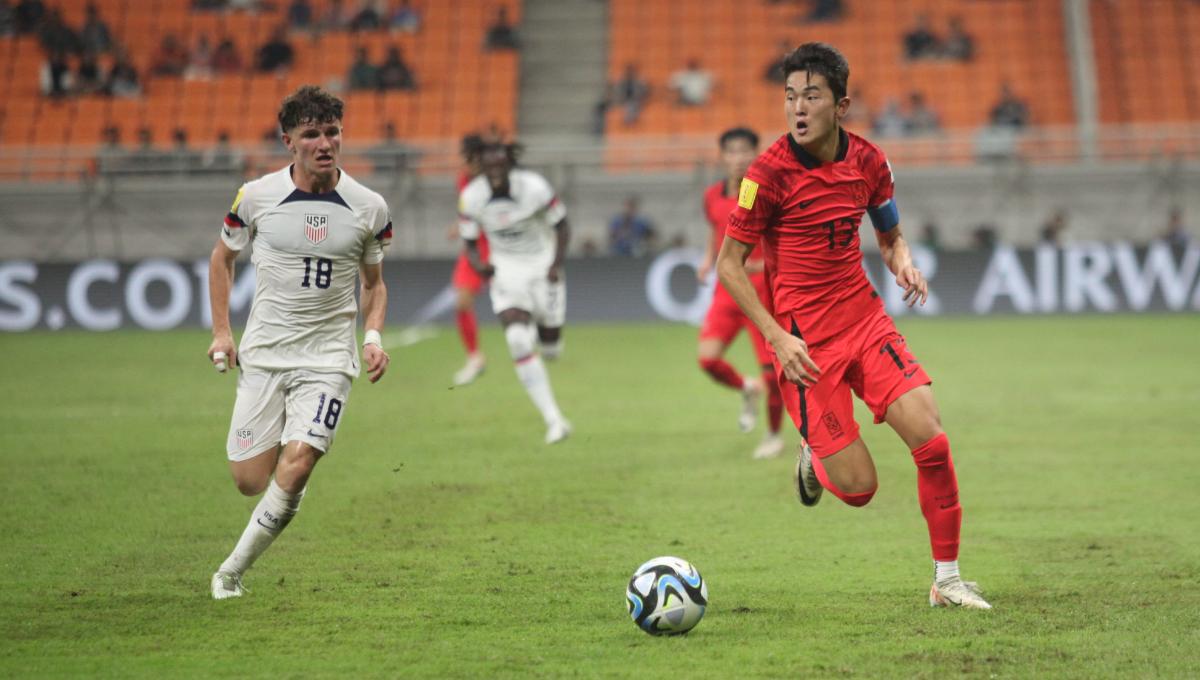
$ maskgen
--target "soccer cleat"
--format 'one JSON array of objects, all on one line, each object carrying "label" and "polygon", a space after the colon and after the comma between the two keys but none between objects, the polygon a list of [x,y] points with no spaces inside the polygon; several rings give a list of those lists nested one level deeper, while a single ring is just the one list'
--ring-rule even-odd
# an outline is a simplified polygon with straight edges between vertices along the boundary
[{"label": "soccer cleat", "polygon": [[758,445],[753,452],[753,459],[768,459],[778,457],[784,449],[784,442],[782,437],[777,433],[768,433]]},{"label": "soccer cleat", "polygon": [[211,582],[211,590],[213,599],[218,600],[239,597],[248,591],[244,588],[239,575],[219,571],[213,574]]},{"label": "soccer cleat", "polygon": [[741,432],[748,433],[754,429],[758,415],[758,404],[764,389],[762,382],[757,378],[745,378],[742,390],[743,405],[738,420],[738,425]]},{"label": "soccer cleat", "polygon": [[554,444],[566,439],[572,433],[572,425],[565,419],[561,419],[549,424],[545,437],[545,444]]},{"label": "soccer cleat", "polygon": [[794,482],[800,502],[807,507],[815,506],[819,501],[823,492],[823,488],[815,472],[813,457],[813,452],[806,442],[802,441],[799,447],[794,475]]},{"label": "soccer cleat", "polygon": [[975,582],[966,582],[957,576],[945,581],[939,582],[935,580],[930,589],[929,600],[931,607],[943,607],[956,606],[965,608],[989,610],[993,607],[981,597],[981,590]]},{"label": "soccer cleat", "polygon": [[484,371],[486,367],[486,362],[482,354],[471,354],[462,368],[454,374],[454,386],[464,386],[470,384],[480,376]]}]

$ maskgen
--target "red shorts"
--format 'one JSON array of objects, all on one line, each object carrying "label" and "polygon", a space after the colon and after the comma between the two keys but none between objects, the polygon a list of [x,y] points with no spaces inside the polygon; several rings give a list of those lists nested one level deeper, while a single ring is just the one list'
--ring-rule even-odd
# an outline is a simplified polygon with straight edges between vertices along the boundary
[{"label": "red shorts", "polygon": [[[478,295],[486,283],[486,279],[479,275],[471,266],[465,250],[460,253],[455,265],[452,276],[452,286],[456,289],[466,289],[473,295]],[[486,239],[480,238],[477,243],[481,260],[486,263],[489,257],[489,250]]]},{"label": "red shorts", "polygon": [[[769,365],[773,363],[774,353],[758,329],[748,318],[725,288],[718,282],[715,289],[712,302],[701,327],[700,339],[719,339],[726,345],[731,344],[741,329],[746,329],[760,365]],[[769,310],[771,303],[765,275],[761,272],[749,276],[760,299]]]},{"label": "red shorts", "polygon": [[932,381],[909,350],[904,338],[896,329],[892,320],[883,309],[879,309],[827,341],[809,347],[809,354],[823,373],[812,388],[804,388],[788,381],[776,362],[776,372],[786,407],[793,421],[816,455],[823,458],[838,452],[858,438],[860,429],[854,418],[851,391],[868,405],[874,416],[875,423],[881,423],[889,406],[904,393]]}]

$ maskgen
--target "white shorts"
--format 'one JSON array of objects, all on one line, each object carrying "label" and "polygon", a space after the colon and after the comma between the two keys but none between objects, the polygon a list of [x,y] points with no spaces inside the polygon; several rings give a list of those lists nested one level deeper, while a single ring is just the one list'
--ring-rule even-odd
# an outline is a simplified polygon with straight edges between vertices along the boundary
[{"label": "white shorts", "polygon": [[502,270],[498,270],[490,283],[489,292],[493,310],[497,314],[508,309],[518,309],[529,312],[537,325],[550,328],[562,327],[565,321],[566,295],[565,276],[560,276],[559,282],[553,283],[549,282],[544,271],[533,274],[524,272],[505,274]]},{"label": "white shorts", "polygon": [[301,441],[323,452],[329,452],[338,425],[342,418],[352,382],[346,374],[301,370],[279,371],[244,369],[239,373],[237,393],[227,443],[228,458],[232,461],[248,460],[278,445],[293,441]]}]

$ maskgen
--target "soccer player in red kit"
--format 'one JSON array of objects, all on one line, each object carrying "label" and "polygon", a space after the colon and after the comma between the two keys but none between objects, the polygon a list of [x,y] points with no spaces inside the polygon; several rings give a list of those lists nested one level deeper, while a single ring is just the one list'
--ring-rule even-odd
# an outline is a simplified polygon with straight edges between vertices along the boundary
[{"label": "soccer player in red kit", "polygon": [[[697,354],[700,367],[718,383],[740,391],[743,403],[738,422],[740,430],[748,433],[753,429],[757,418],[757,404],[765,388],[767,392],[768,427],[763,439],[752,454],[755,459],[774,458],[782,452],[784,445],[779,433],[782,417],[782,396],[775,377],[772,354],[760,332],[747,318],[719,281],[700,331]],[[720,159],[725,177],[709,187],[704,194],[704,211],[712,229],[697,275],[701,282],[707,280],[724,237],[728,217],[736,204],[739,185],[750,164],[758,154],[759,136],[748,128],[734,128],[726,131],[719,137]],[[762,378],[744,377],[723,357],[729,346],[744,327],[747,332],[762,371]],[[766,305],[770,304],[761,256],[747,261],[747,271],[760,299]]]},{"label": "soccer player in red kit", "polygon": [[[796,487],[802,504],[815,506],[825,488],[849,505],[864,506],[878,488],[875,466],[853,417],[851,391],[865,402],[879,422],[887,422],[909,448],[916,464],[919,503],[927,524],[936,571],[929,595],[930,605],[991,609],[974,584],[960,579],[957,562],[962,514],[948,437],[942,429],[929,378],[898,332],[862,270],[858,227],[865,212],[871,217],[883,259],[910,305],[927,300],[928,284],[914,265],[900,228],[891,168],[880,148],[840,127],[851,101],[846,97],[849,66],[839,51],[823,43],[805,43],[784,59],[787,132],[751,165],[741,185],[737,206],[730,216],[717,266],[720,280],[773,347],[785,405],[803,437],[796,468]],[[774,306],[771,312],[761,303],[746,272],[747,257],[761,243]]]},{"label": "soccer player in red kit", "polygon": [[[486,362],[483,353],[479,350],[477,321],[474,309],[475,299],[486,283],[485,279],[472,268],[464,248],[460,253],[452,275],[452,284],[456,294],[456,321],[462,343],[467,353],[466,364],[454,375],[454,385],[459,386],[471,383],[485,370]],[[460,151],[465,164],[457,179],[457,189],[460,195],[467,184],[481,172],[480,163],[485,140],[478,134],[469,134],[462,139]],[[480,257],[483,262],[488,262],[489,250],[486,236],[481,234],[477,242]]]}]

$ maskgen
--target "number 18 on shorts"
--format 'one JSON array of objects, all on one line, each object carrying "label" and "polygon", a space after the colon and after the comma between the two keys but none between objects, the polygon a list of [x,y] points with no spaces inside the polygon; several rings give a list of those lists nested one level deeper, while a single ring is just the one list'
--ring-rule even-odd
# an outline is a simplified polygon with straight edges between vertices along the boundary
[{"label": "number 18 on shorts", "polygon": [[227,444],[228,459],[235,461],[247,460],[281,443],[300,440],[323,452],[329,452],[338,424],[343,416],[351,385],[351,379],[343,374],[301,370],[277,371],[248,369],[240,372],[236,399]]}]

